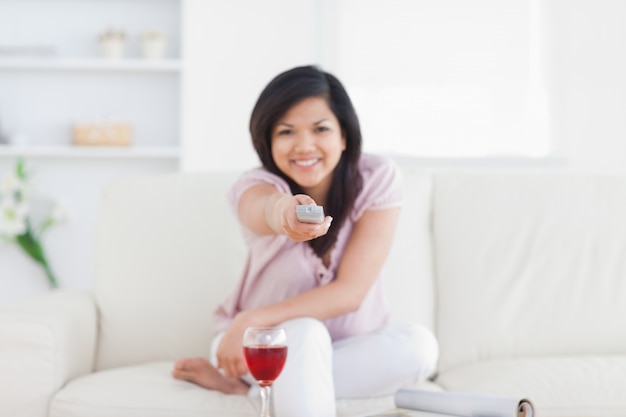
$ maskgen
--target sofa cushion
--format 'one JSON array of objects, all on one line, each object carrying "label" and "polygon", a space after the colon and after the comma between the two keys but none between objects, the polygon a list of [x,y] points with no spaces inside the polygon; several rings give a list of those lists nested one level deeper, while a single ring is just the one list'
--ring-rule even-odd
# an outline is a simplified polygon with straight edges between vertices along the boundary
[{"label": "sofa cushion", "polygon": [[626,178],[538,173],[531,174],[441,173],[434,178],[434,238],[438,291],[438,336],[441,348],[440,371],[487,360],[532,356],[618,354],[626,353],[626,332],[621,331],[626,309]]},{"label": "sofa cushion", "polygon": [[493,395],[501,395],[528,398],[534,404],[536,414],[545,417],[583,417],[588,416],[621,417],[626,415],[626,395],[624,395],[624,375],[626,375],[626,356],[572,356],[570,357],[543,357],[488,361],[451,369],[439,375],[437,383],[449,391],[472,392]]},{"label": "sofa cushion", "polygon": [[434,331],[435,319],[435,287],[433,269],[432,247],[430,234],[431,224],[432,179],[430,174],[423,170],[405,167],[401,169],[404,189],[404,199],[393,244],[384,270],[386,285],[389,296],[391,317],[393,321],[417,321]]},{"label": "sofa cushion", "polygon": [[226,201],[226,192],[238,174],[199,173],[195,174],[168,174],[126,179],[113,184],[104,191],[100,207],[95,255],[95,296],[100,315],[100,332],[96,368],[105,369],[149,361],[176,359],[183,356],[208,356],[212,332],[212,312],[220,301],[231,291],[245,266],[246,254],[239,227]]},{"label": "sofa cushion", "polygon": [[214,391],[207,390],[187,382],[175,380],[170,374],[174,362],[156,362],[151,363],[102,371],[76,379],[68,384],[52,401],[50,417],[170,417],[179,416],[202,417],[210,415],[247,416],[254,415],[257,405],[254,397],[227,395]]},{"label": "sofa cushion", "polygon": [[[146,364],[107,370],[79,378],[71,382],[55,396],[52,402],[50,417],[180,417],[203,417],[210,416],[257,417],[260,409],[260,397],[253,396],[227,395],[201,388],[194,384],[174,379],[169,375],[174,362],[156,362]],[[339,417],[363,415],[371,411],[377,411],[393,408],[393,396],[365,399],[340,399],[337,405]]]}]

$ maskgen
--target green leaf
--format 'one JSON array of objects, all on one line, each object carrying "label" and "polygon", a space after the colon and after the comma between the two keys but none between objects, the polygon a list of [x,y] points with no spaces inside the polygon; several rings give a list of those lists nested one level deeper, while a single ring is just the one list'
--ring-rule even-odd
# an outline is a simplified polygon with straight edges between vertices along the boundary
[{"label": "green leaf", "polygon": [[21,179],[25,179],[28,177],[27,176],[24,159],[20,157],[16,161],[16,175]]},{"label": "green leaf", "polygon": [[41,263],[45,262],[45,258],[41,244],[37,240],[32,233],[32,232],[29,226],[27,230],[24,234],[16,236],[16,240],[20,247],[32,258],[37,262]]},{"label": "green leaf", "polygon": [[27,232],[16,237],[16,240],[20,247],[35,261],[43,267],[47,277],[50,288],[57,288],[58,286],[57,280],[48,264],[43,248],[39,241],[33,235],[29,226]]},{"label": "green leaf", "polygon": [[45,263],[42,265],[46,274],[50,288],[55,289],[53,288],[58,288],[58,284],[56,278],[53,273],[51,269],[47,263]]},{"label": "green leaf", "polygon": [[39,234],[40,236],[47,230],[52,226],[56,223],[55,222],[52,217],[49,217],[45,219],[40,228]]}]

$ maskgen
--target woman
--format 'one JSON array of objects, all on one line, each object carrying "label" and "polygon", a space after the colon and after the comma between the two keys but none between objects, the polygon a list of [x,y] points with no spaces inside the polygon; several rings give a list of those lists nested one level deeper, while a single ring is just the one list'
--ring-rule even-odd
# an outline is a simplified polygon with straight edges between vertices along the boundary
[{"label": "woman", "polygon": [[[335,399],[345,397],[367,397],[390,394],[402,386],[424,380],[434,371],[438,355],[437,341],[429,330],[416,324],[388,325],[388,312],[381,271],[391,246],[398,217],[402,193],[399,175],[394,166],[383,158],[361,153],[361,133],[356,113],[344,88],[334,76],[312,66],[294,68],[275,77],[262,92],[252,112],[250,126],[252,141],[263,167],[247,172],[232,187],[229,198],[242,227],[249,250],[249,258],[239,285],[215,313],[217,334],[214,340],[212,362],[199,358],[179,359],[173,370],[174,377],[227,393],[245,394],[254,390],[254,382],[249,378],[242,354],[242,336],[246,327],[254,325],[280,325],[287,330],[289,351],[287,362],[273,389],[275,410],[278,417],[306,416],[327,417],[336,416]],[[322,205],[327,216],[321,225],[297,221],[295,207],[302,204]]]}]

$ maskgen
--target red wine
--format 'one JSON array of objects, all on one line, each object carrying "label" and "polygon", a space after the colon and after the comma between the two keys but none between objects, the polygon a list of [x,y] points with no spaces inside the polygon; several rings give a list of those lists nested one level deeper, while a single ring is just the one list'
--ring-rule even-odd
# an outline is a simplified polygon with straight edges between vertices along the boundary
[{"label": "red wine", "polygon": [[244,356],[249,370],[253,377],[258,381],[261,386],[266,385],[270,385],[280,374],[285,364],[287,353],[287,346],[273,346],[260,345],[256,346],[244,347]]}]

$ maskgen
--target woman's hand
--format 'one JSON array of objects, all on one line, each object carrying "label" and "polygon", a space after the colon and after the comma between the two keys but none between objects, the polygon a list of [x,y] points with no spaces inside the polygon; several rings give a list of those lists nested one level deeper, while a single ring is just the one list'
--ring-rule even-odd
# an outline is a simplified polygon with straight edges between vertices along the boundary
[{"label": "woman's hand", "polygon": [[292,195],[287,193],[277,192],[273,186],[267,185],[256,185],[247,189],[240,198],[238,208],[239,219],[245,226],[254,232],[261,235],[274,234],[283,234],[296,242],[308,241],[327,234],[333,218],[327,215],[321,224],[315,224],[300,222],[296,216],[296,205],[316,205],[315,199],[305,194]]},{"label": "woman's hand", "polygon": [[246,313],[242,312],[237,315],[223,337],[219,345],[216,353],[217,357],[218,367],[224,371],[225,376],[237,378],[249,373],[243,355],[243,335],[246,328],[253,324],[248,322]]},{"label": "woman's hand", "polygon": [[321,224],[315,224],[300,222],[296,216],[296,205],[316,205],[315,201],[308,195],[302,194],[291,196],[284,194],[282,197],[276,200],[274,208],[277,218],[277,222],[280,226],[281,232],[289,237],[293,241],[297,242],[308,241],[324,235],[328,232],[333,218],[327,215]]}]

